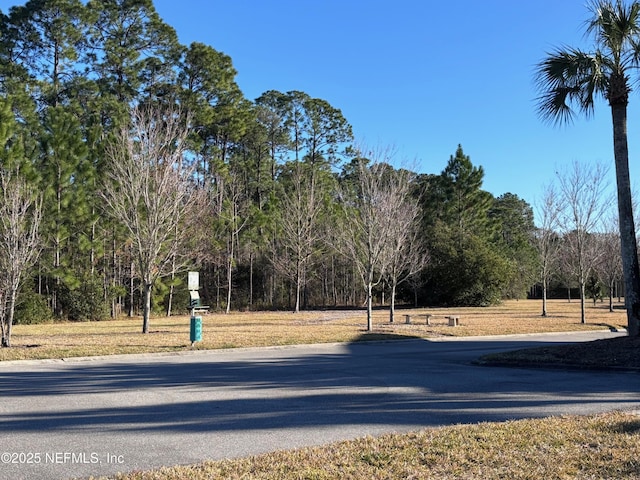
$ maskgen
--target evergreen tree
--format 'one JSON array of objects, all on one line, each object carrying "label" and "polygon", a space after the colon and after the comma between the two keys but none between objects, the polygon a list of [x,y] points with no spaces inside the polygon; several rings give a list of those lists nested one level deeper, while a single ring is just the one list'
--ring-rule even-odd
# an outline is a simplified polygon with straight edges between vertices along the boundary
[{"label": "evergreen tree", "polygon": [[474,167],[469,158],[459,145],[455,156],[451,156],[447,165],[440,176],[430,179],[431,190],[426,194],[425,203],[429,217],[427,237],[432,261],[428,270],[427,302],[451,305],[485,305],[498,302],[505,287],[509,269],[506,261],[492,242],[496,225],[489,216],[489,210],[493,202],[493,196],[481,189],[484,173],[482,167]]},{"label": "evergreen tree", "polygon": [[194,41],[185,52],[178,77],[181,89],[181,100],[184,107],[192,116],[193,132],[190,138],[193,150],[199,157],[199,172],[205,182],[210,181],[215,169],[225,162],[229,154],[229,148],[237,143],[247,129],[252,120],[250,105],[245,99],[235,81],[236,71],[232,64],[231,58],[209,46]]},{"label": "evergreen tree", "polygon": [[488,192],[481,190],[484,174],[482,166],[477,167],[472,164],[469,156],[465,155],[460,144],[454,156],[451,156],[446,167],[440,175],[439,182],[443,199],[441,219],[453,228],[455,239],[458,244],[458,248],[461,248],[466,237],[472,235],[488,235],[489,229],[488,212],[494,198]]},{"label": "evergreen tree", "polygon": [[493,204],[488,213],[491,220],[496,224],[494,244],[501,250],[503,256],[509,263],[509,275],[505,290],[502,294],[503,298],[524,298],[529,287],[535,283],[538,266],[538,255],[533,242],[533,237],[535,230],[533,211],[530,205],[513,193],[506,193],[495,199]]},{"label": "evergreen tree", "polygon": [[52,305],[56,315],[62,315],[64,307],[59,301],[58,294],[62,284],[73,291],[80,284],[78,270],[84,266],[84,259],[78,259],[75,254],[79,250],[77,232],[84,229],[79,225],[88,219],[85,186],[82,177],[90,167],[87,163],[87,147],[82,137],[82,132],[77,118],[63,107],[49,107],[44,118],[44,132],[41,141],[41,156],[37,165],[41,176],[41,187],[44,197],[44,211],[42,233],[47,244],[42,259],[42,270],[49,273],[46,289],[52,296]]},{"label": "evergreen tree", "polygon": [[39,120],[36,113],[35,97],[31,94],[34,88],[33,81],[25,64],[22,60],[23,49],[21,44],[23,35],[15,21],[14,15],[8,15],[0,14],[0,91],[10,102],[17,118],[24,124],[30,124],[35,137]]},{"label": "evergreen tree", "polygon": [[88,39],[91,48],[85,60],[100,87],[101,95],[109,97],[111,109],[125,117],[128,103],[157,93],[154,87],[170,81],[173,75],[181,53],[181,48],[174,29],[162,21],[155,9],[151,0],[90,0],[86,7],[90,15],[88,19],[89,24]]},{"label": "evergreen tree", "polygon": [[21,64],[33,88],[36,98],[41,107],[48,105],[55,106],[70,99],[66,86],[81,73],[79,60],[86,48],[86,19],[84,6],[80,0],[30,0],[23,6],[15,6],[10,10],[9,21],[11,25],[8,31],[11,50],[15,55],[12,60]]}]

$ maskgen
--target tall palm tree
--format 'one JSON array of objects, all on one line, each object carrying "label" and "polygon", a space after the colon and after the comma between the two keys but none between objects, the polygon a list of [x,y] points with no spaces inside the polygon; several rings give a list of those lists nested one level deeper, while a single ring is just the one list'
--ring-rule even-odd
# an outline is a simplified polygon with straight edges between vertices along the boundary
[{"label": "tall palm tree", "polygon": [[569,48],[560,48],[549,54],[537,67],[537,81],[541,94],[538,99],[538,110],[542,117],[554,123],[569,123],[577,111],[589,117],[593,113],[596,97],[607,99],[611,109],[613,128],[613,139],[618,199],[619,224],[625,287],[625,296],[629,335],[640,336],[640,281],[628,162],[627,123],[627,107],[631,88],[630,73],[640,66],[640,2],[635,0],[629,4],[621,0],[596,0],[589,6],[592,16],[586,25],[586,31],[595,39],[595,50],[590,52]]}]

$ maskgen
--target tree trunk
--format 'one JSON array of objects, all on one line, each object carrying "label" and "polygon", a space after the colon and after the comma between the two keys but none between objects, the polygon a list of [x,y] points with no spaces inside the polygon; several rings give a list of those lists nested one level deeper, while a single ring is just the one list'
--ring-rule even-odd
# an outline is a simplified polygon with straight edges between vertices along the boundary
[{"label": "tree trunk", "polygon": [[12,289],[9,300],[8,311],[4,313],[6,314],[7,331],[6,338],[3,338],[3,346],[7,347],[11,347],[11,340],[12,328],[14,320],[16,300],[17,299],[18,285],[15,285]]},{"label": "tree trunk", "polygon": [[542,283],[542,317],[547,317],[547,283],[546,278],[544,278]]},{"label": "tree trunk", "polygon": [[397,284],[395,280],[391,282],[391,290],[390,311],[390,323],[394,323],[395,308],[395,304],[396,290]]},{"label": "tree trunk", "polygon": [[254,283],[253,274],[253,263],[254,261],[253,252],[250,252],[249,257],[249,294],[248,307],[249,311],[253,311],[253,281]]},{"label": "tree trunk", "polygon": [[[116,237],[116,233],[114,228],[112,240],[112,265],[111,286],[114,287],[118,284],[117,260]],[[116,320],[117,316],[116,299],[115,297],[111,299],[111,318]]]},{"label": "tree trunk", "polygon": [[614,284],[615,280],[613,278],[609,283],[609,312],[614,312],[613,304],[614,290]]},{"label": "tree trunk", "polygon": [[1,339],[0,347],[10,347],[10,336],[8,330],[8,326],[6,316],[7,312],[6,307],[6,302],[3,295],[3,292],[0,291],[0,317]]},{"label": "tree trunk", "polygon": [[301,290],[302,278],[301,267],[299,263],[298,263],[297,267],[296,280],[295,303],[294,312],[297,313],[300,311],[300,304]]},{"label": "tree trunk", "polygon": [[628,158],[627,129],[627,108],[625,103],[624,105],[612,105],[613,137],[618,203],[619,225],[625,292],[625,304],[627,312],[628,332],[630,336],[640,336],[640,279],[631,192]]},{"label": "tree trunk", "polygon": [[9,327],[8,323],[6,323],[6,319],[2,324],[2,337],[0,345],[1,348],[7,347],[7,348],[11,346]]},{"label": "tree trunk", "polygon": [[144,281],[144,291],[143,320],[143,328],[142,333],[144,334],[149,333],[149,323],[151,307],[151,300],[152,284]]},{"label": "tree trunk", "polygon": [[15,310],[19,286],[19,279],[11,280],[10,282],[8,298],[3,298],[3,295],[0,295],[0,308],[4,310],[0,314],[2,317],[2,334],[1,347],[11,347],[11,342],[12,328],[15,316]]},{"label": "tree trunk", "polygon": [[367,331],[372,331],[372,290],[373,286],[371,281],[370,280],[367,284]]},{"label": "tree trunk", "polygon": [[167,317],[170,317],[172,313],[172,308],[174,292],[174,287],[173,283],[170,287],[168,299],[167,312]]},{"label": "tree trunk", "polygon": [[130,267],[130,278],[129,293],[130,301],[129,306],[128,317],[132,318],[134,315],[134,298],[135,294],[134,289],[134,262],[132,259]]},{"label": "tree trunk", "polygon": [[579,283],[580,294],[581,320],[581,324],[586,324],[586,320],[585,301],[586,301],[585,294],[585,281],[581,279]]},{"label": "tree trunk", "polygon": [[233,274],[232,270],[233,266],[233,250],[229,254],[227,266],[227,292],[226,307],[225,311],[228,315],[230,312],[231,306],[232,284]]},{"label": "tree trunk", "polygon": [[[174,287],[176,267],[176,258],[175,253],[172,260],[171,278],[171,282],[168,299],[167,312],[167,317],[170,317],[172,313],[173,300],[174,294]],[[177,225],[176,228],[176,239],[178,235],[177,232]]]}]

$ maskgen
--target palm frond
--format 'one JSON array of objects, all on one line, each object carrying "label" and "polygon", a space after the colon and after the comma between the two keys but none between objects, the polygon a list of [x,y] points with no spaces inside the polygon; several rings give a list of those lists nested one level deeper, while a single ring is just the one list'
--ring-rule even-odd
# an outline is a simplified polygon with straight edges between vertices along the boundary
[{"label": "palm frond", "polygon": [[537,66],[536,83],[541,94],[536,100],[539,115],[545,120],[555,123],[569,123],[575,114],[574,108],[588,116],[593,113],[594,103],[594,97],[598,94],[603,94],[606,82],[606,76],[603,70],[607,65],[602,63],[602,56],[597,54],[589,54],[576,49],[564,48],[551,53]]},{"label": "palm frond", "polygon": [[[629,47],[631,59],[631,65],[636,68],[640,65],[640,35],[637,35],[629,40]],[[640,4],[638,6],[640,9]]]},{"label": "palm frond", "polygon": [[566,100],[570,93],[568,88],[559,88],[552,91],[548,91],[536,98],[538,113],[543,121],[554,124],[564,124],[571,123],[575,115],[574,111]]},{"label": "palm frond", "polygon": [[633,46],[636,38],[640,33],[640,2],[634,1],[629,4],[623,0],[596,0],[591,3],[590,8],[593,16],[587,23],[587,33],[593,34],[598,44],[614,62],[621,66],[632,64],[637,65],[637,59],[636,50]]}]

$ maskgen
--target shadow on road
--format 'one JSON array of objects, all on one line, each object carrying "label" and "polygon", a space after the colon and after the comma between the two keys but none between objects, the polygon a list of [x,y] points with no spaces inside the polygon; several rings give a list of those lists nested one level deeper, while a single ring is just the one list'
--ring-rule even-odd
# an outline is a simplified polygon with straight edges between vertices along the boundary
[{"label": "shadow on road", "polygon": [[[637,403],[640,375],[626,373],[544,371],[479,367],[470,362],[482,354],[513,348],[504,341],[431,342],[426,339],[390,342],[358,342],[338,347],[315,346],[307,350],[302,347],[193,355],[189,356],[142,357],[138,359],[76,362],[57,364],[27,365],[21,370],[0,368],[0,396],[13,405],[30,405],[36,398],[35,407],[9,411],[0,404],[0,432],[45,432],[49,430],[95,429],[100,431],[175,432],[212,432],[350,424],[436,425],[492,421],[549,414],[557,405],[570,410],[572,405],[611,404],[611,408]],[[541,342],[522,342],[517,348],[545,345]]]}]

